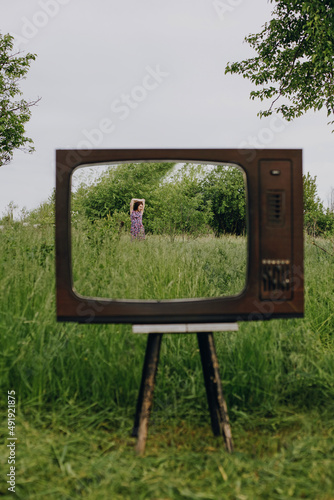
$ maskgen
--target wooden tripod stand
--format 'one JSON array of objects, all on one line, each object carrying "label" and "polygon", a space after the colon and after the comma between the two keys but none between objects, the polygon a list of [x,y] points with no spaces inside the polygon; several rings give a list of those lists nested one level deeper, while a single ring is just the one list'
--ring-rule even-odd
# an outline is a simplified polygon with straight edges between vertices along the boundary
[{"label": "wooden tripod stand", "polygon": [[[136,451],[140,454],[144,454],[147,436],[149,417],[152,405],[155,380],[159,361],[159,357],[162,338],[163,333],[169,333],[173,331],[181,332],[180,325],[146,325],[146,328],[142,326],[133,327],[134,333],[149,333],[147,342],[141,382],[137,403],[134,425],[132,432],[132,436],[137,438]],[[209,409],[210,413],[212,430],[215,436],[223,436],[225,443],[226,451],[233,452],[233,443],[227,408],[222,389],[217,356],[212,332],[203,331],[197,333],[198,342]],[[220,325],[220,330],[237,330],[236,325]],[[181,325],[185,327],[185,331],[189,331],[189,325]],[[204,325],[211,327],[215,326],[215,332],[218,328],[217,325]],[[154,329],[160,331],[159,333],[151,333]],[[198,330],[200,325],[196,325]],[[175,327],[180,327],[176,331]]]}]

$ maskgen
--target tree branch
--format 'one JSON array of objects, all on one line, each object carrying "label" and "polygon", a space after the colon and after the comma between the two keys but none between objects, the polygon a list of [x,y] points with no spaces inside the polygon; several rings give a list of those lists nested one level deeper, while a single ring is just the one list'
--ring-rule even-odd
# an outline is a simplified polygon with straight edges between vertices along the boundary
[{"label": "tree branch", "polygon": [[[41,99],[41,97],[40,97],[38,98],[34,101],[28,102],[30,103],[26,102],[25,101],[25,106],[29,108],[37,104]],[[11,110],[9,111],[14,112],[20,110],[22,109],[20,108],[22,107],[18,106],[14,108],[9,109]]]},{"label": "tree branch", "polygon": [[[306,39],[306,35],[304,35],[301,40],[299,44],[296,49],[293,60],[291,66],[291,67],[286,77],[287,78],[289,78],[290,77],[293,70],[294,69],[297,58],[297,56]],[[271,112],[273,106],[277,100],[281,97],[283,89],[283,84],[281,84],[279,88],[279,92],[277,97],[273,100],[270,106],[268,111]]]}]

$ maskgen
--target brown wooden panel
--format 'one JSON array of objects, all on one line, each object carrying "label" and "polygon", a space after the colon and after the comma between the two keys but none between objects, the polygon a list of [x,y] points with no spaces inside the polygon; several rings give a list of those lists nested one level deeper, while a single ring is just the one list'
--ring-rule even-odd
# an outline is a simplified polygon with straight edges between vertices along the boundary
[{"label": "brown wooden panel", "polygon": [[[149,324],[160,323],[196,323],[229,322],[287,317],[301,317],[303,313],[303,222],[302,199],[302,155],[300,150],[249,150],[227,149],[103,149],[99,150],[58,150],[56,157],[56,261],[57,317],[59,321],[99,322]],[[247,182],[248,226],[248,257],[247,284],[242,293],[236,296],[205,299],[168,300],[163,301],[117,300],[82,297],[74,292],[72,282],[71,251],[70,198],[71,175],[77,166],[112,162],[167,161],[190,161],[239,165],[245,171]],[[281,288],[287,287],[279,299],[278,294],[268,297],[264,293],[265,288],[271,288],[278,278]],[[263,281],[263,272],[266,272],[266,285]],[[272,171],[282,170],[280,175]]]},{"label": "brown wooden panel", "polygon": [[291,278],[291,266],[293,265],[292,248],[293,215],[292,210],[292,168],[291,161],[277,160],[266,160],[260,162],[260,189],[261,195],[259,200],[260,222],[260,261],[261,299],[284,300],[291,299],[292,293],[290,284]]}]

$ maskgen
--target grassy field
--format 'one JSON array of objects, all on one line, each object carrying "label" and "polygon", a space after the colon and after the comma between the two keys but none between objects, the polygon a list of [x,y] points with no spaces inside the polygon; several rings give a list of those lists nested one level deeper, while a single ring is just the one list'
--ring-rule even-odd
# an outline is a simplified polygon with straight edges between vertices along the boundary
[{"label": "grassy field", "polygon": [[[37,499],[181,499],[334,499],[334,351],[333,347],[334,311],[333,240],[315,240],[328,254],[307,239],[305,244],[306,314],[304,319],[239,324],[239,332],[215,333],[215,339],[224,391],[232,424],[235,452],[232,456],[225,453],[221,438],[212,437],[196,337],[189,335],[164,335],[146,453],[141,459],[134,452],[135,440],[130,437],[147,336],[134,336],[129,325],[91,325],[57,324],[55,318],[53,227],[31,228],[17,224],[0,232],[0,366],[1,400],[0,495],[4,498]],[[93,240],[90,250],[77,239],[75,276],[77,290],[91,295],[142,293],[146,286],[123,288],[126,268],[141,259],[143,264],[148,253],[166,252],[161,269],[150,259],[151,271],[150,298],[167,298],[166,293],[203,296],[240,291],[244,283],[245,259],[238,259],[240,265],[232,275],[231,266],[237,256],[245,256],[245,239],[226,237],[219,240],[194,240],[177,242],[180,251],[172,254],[168,242],[149,239],[141,245],[131,245],[122,237],[114,246],[122,251],[113,253],[113,271],[112,288],[109,288],[107,245],[104,239]],[[7,440],[7,391],[15,390],[17,406],[16,433],[16,494],[7,491],[6,475],[9,471]],[[211,268],[195,265],[181,253],[187,244],[194,257],[200,250]],[[79,274],[93,261],[96,270],[90,275]],[[187,271],[188,281],[177,270],[182,258]],[[216,269],[221,261],[228,263],[218,281]],[[94,274],[96,288],[87,288]],[[131,253],[138,253],[136,259],[129,258]],[[216,257],[219,247],[223,257]],[[141,267],[140,279],[146,267]]]},{"label": "grassy field", "polygon": [[226,236],[222,238],[207,237],[186,239],[179,237],[174,241],[167,237],[148,235],[145,241],[130,241],[129,235],[125,234],[117,238],[112,238],[108,233],[99,238],[92,238],[88,232],[76,229],[73,236],[73,279],[76,290],[84,296],[136,299],[164,299],[210,297],[240,293],[246,284],[246,262],[247,242],[245,237]]}]

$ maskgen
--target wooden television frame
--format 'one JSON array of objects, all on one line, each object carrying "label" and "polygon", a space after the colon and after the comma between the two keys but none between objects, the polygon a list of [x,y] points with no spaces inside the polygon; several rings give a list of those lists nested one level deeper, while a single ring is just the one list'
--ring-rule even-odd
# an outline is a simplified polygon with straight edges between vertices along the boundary
[{"label": "wooden television frame", "polygon": [[[143,324],[198,323],[232,322],[283,318],[302,317],[304,309],[303,236],[303,196],[302,173],[302,151],[297,149],[266,149],[260,150],[242,149],[112,149],[82,150],[56,150],[56,271],[57,321],[72,321],[86,323],[120,323]],[[247,223],[248,253],[246,285],[243,291],[235,296],[162,300],[117,299],[84,297],[74,291],[72,279],[71,235],[71,177],[76,167],[129,162],[134,163],[151,161],[189,162],[226,165],[231,164],[239,166],[245,172],[247,195]]]}]

